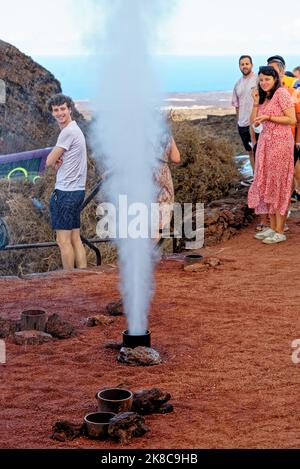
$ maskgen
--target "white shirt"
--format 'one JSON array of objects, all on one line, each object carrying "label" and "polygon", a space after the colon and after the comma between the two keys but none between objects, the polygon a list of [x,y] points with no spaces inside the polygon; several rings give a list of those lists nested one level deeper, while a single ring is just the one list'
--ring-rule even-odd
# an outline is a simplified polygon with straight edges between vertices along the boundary
[{"label": "white shirt", "polygon": [[250,125],[250,117],[252,110],[253,103],[252,92],[252,88],[257,86],[257,75],[253,72],[246,77],[242,76],[236,83],[233,91],[232,100],[232,105],[237,108],[239,108],[239,112],[238,125],[241,127],[246,127]]},{"label": "white shirt", "polygon": [[57,172],[55,188],[64,191],[85,190],[87,171],[87,155],[85,138],[81,130],[75,121],[72,120],[68,125],[61,130],[57,142],[55,146],[66,149],[62,156],[63,163],[62,164]]}]

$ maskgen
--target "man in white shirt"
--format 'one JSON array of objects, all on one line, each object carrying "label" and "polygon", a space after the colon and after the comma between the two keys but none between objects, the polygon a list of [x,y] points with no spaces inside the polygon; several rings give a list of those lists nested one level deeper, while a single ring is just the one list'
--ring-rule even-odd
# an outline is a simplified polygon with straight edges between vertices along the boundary
[{"label": "man in white shirt", "polygon": [[50,198],[50,209],[52,229],[56,231],[56,237],[57,243],[60,249],[63,267],[66,270],[72,270],[75,266],[78,268],[83,268],[87,267],[86,253],[80,237],[80,219],[81,207],[84,200],[87,171],[87,154],[85,138],[81,130],[77,124],[72,118],[72,111],[75,105],[70,97],[59,94],[52,97],[48,103],[48,109],[56,120],[61,130],[56,144],[48,156],[46,164],[47,167],[52,167],[57,171],[55,189]]},{"label": "man in white shirt", "polygon": [[249,154],[250,161],[253,171],[254,169],[254,157],[251,144],[250,121],[250,117],[252,110],[253,100],[251,92],[252,92],[252,88],[257,86],[257,75],[252,71],[253,67],[252,57],[248,55],[242,55],[239,59],[239,66],[242,76],[235,85],[232,97],[232,105],[236,108],[238,128],[239,133],[245,149]]}]

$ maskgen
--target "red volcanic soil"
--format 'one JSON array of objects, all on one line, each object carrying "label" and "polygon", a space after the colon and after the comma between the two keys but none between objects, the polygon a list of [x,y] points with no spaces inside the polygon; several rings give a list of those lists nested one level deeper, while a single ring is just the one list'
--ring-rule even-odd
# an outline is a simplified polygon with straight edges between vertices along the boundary
[{"label": "red volcanic soil", "polygon": [[7,364],[1,365],[1,394],[0,448],[121,448],[120,444],[110,440],[98,441],[81,437],[72,441],[60,442],[50,439],[52,425],[60,418],[80,422],[84,415],[96,409],[95,392],[104,387],[122,384],[134,391],[157,386],[171,393],[175,412],[164,415],[156,414],[145,417],[150,431],[142,437],[133,439],[127,448],[298,448],[300,444],[300,411],[299,400],[300,366],[292,362],[292,341],[300,337],[299,304],[300,229],[292,219],[288,241],[274,246],[265,245],[253,239],[253,226],[224,244],[204,249],[203,252],[220,258],[223,264],[206,272],[188,273],[183,271],[181,257],[161,261],[156,270],[156,291],[151,308],[149,326],[152,332],[152,345],[162,354],[163,365],[150,367],[133,367],[120,364],[116,361],[117,352],[103,348],[108,341],[121,341],[121,332],[126,326],[125,317],[115,317],[112,325],[89,328],[83,324],[87,316],[101,312],[108,302],[119,298],[118,287],[118,272],[115,268],[66,274],[61,272],[18,279],[4,278],[0,280],[1,316],[17,318],[22,310],[32,306],[44,307],[50,313],[57,312],[77,326],[77,336],[67,340],[58,340],[38,346],[19,346],[7,339]]}]

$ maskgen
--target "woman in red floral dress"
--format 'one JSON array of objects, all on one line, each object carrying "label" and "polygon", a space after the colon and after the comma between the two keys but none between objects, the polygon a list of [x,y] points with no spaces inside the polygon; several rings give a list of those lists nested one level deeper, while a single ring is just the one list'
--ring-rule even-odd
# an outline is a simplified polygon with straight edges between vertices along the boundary
[{"label": "woman in red floral dress", "polygon": [[252,94],[254,103],[250,121],[256,126],[262,124],[263,128],[258,141],[256,155],[254,179],[248,194],[248,204],[250,208],[254,208],[256,214],[269,214],[271,227],[256,234],[254,238],[262,240],[266,245],[285,241],[284,227],[289,205],[294,171],[294,162],[293,158],[294,146],[292,131],[290,126],[296,123],[295,109],[289,92],[281,86],[279,75],[271,66],[260,67],[258,76],[259,80],[258,89],[254,89]]}]

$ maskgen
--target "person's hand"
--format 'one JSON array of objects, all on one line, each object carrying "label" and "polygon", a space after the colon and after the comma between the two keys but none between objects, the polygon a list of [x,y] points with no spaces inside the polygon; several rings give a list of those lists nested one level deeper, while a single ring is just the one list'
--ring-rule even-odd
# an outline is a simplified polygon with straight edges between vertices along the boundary
[{"label": "person's hand", "polygon": [[259,103],[259,94],[258,89],[257,87],[253,87],[251,93],[253,100],[255,105],[258,105]]},{"label": "person's hand", "polygon": [[61,166],[63,162],[63,158],[62,156],[58,158],[54,166],[54,169],[57,171]]},{"label": "person's hand", "polygon": [[256,117],[254,121],[254,126],[256,127],[263,123],[263,122],[268,121],[270,116],[268,115],[263,115]]}]

